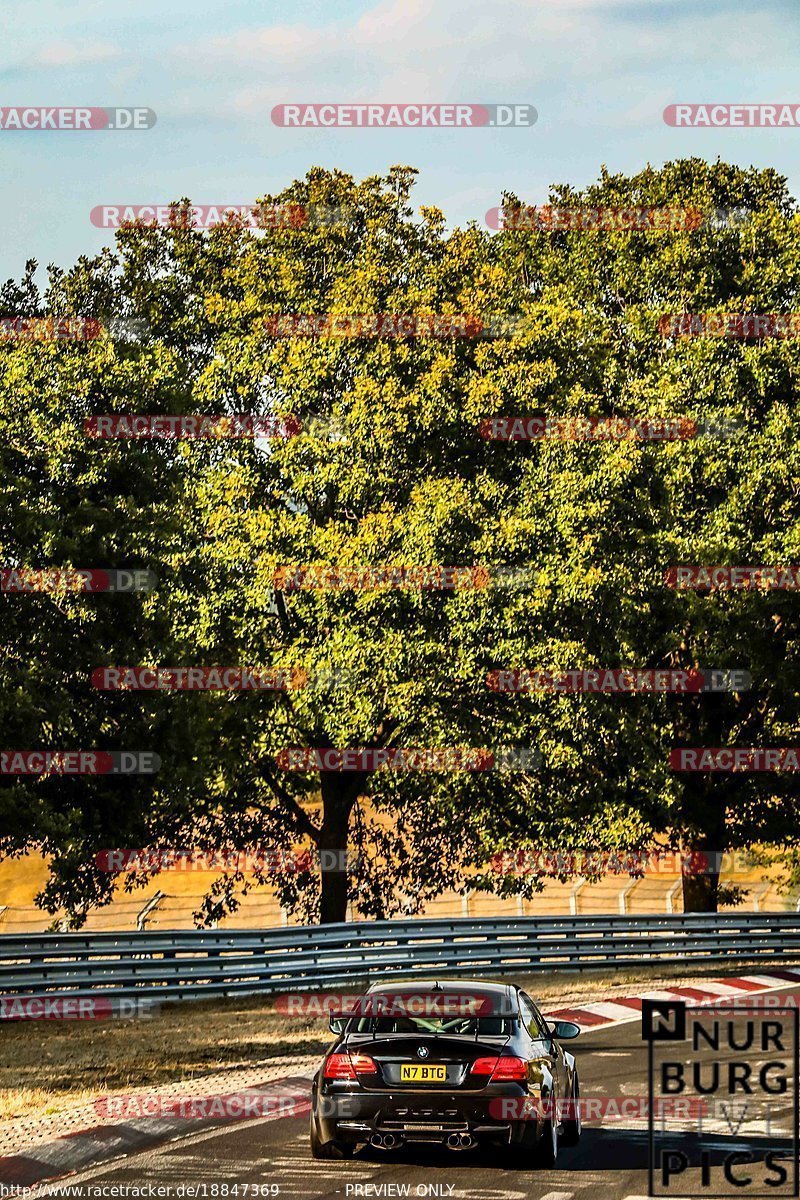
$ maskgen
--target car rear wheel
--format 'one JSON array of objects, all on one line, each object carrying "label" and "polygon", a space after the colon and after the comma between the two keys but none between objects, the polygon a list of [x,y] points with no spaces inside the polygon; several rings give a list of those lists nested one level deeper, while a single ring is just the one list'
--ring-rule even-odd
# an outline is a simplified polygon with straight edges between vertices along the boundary
[{"label": "car rear wheel", "polygon": [[580,1090],[578,1072],[574,1071],[573,1082],[569,1105],[570,1119],[563,1121],[561,1139],[563,1144],[567,1146],[573,1146],[579,1143],[582,1129],[580,1110]]},{"label": "car rear wheel", "polygon": [[[551,1168],[555,1166],[558,1152],[558,1137],[557,1126],[551,1117],[544,1120],[538,1131],[536,1122],[531,1120],[521,1123],[516,1155],[522,1167]],[[549,1107],[546,1096],[544,1096],[545,1110]]]},{"label": "car rear wheel", "polygon": [[354,1145],[335,1141],[322,1142],[319,1137],[316,1121],[312,1112],[310,1120],[310,1140],[311,1158],[319,1160],[342,1160],[352,1157],[354,1150]]},{"label": "car rear wheel", "polygon": [[558,1136],[557,1125],[552,1114],[544,1123],[540,1137],[537,1141],[534,1151],[534,1162],[537,1167],[546,1169],[552,1168],[556,1165],[558,1150]]}]

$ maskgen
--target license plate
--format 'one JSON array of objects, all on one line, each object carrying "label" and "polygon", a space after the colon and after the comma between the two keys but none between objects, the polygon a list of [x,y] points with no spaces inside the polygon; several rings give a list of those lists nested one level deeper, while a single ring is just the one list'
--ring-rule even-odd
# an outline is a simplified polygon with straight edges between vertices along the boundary
[{"label": "license plate", "polygon": [[446,1082],[447,1074],[446,1065],[401,1065],[400,1072],[401,1082]]}]

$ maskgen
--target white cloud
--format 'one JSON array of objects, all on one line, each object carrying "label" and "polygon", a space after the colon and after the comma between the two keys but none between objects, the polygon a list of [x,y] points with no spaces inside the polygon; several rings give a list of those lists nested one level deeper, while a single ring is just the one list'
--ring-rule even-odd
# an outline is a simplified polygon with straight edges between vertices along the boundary
[{"label": "white cloud", "polygon": [[92,42],[79,44],[66,42],[54,42],[42,46],[28,60],[26,65],[47,68],[68,68],[113,60],[119,57],[120,51],[116,46],[106,42]]},{"label": "white cloud", "polygon": [[[175,49],[193,75],[201,66],[209,83],[225,87],[227,107],[242,116],[263,118],[263,113],[279,102],[349,100],[378,102],[471,100],[488,102],[525,101],[542,109],[555,93],[565,104],[614,80],[617,90],[628,84],[632,102],[648,105],[654,74],[662,88],[671,76],[707,63],[710,44],[719,66],[749,61],[757,54],[766,59],[785,50],[786,25],[774,8],[762,10],[755,34],[742,39],[740,23],[718,10],[702,10],[688,0],[434,0],[379,0],[359,17],[315,27],[302,23],[239,30]],[[240,84],[232,93],[229,85],[232,69],[238,69]]]},{"label": "white cloud", "polygon": [[[192,59],[199,51],[204,57],[226,62],[233,60],[242,62],[272,59],[300,63],[312,57],[327,45],[330,50],[331,42],[324,31],[300,25],[285,25],[253,30],[241,30],[236,33],[178,49]],[[338,42],[338,35],[334,33],[333,43]]]}]

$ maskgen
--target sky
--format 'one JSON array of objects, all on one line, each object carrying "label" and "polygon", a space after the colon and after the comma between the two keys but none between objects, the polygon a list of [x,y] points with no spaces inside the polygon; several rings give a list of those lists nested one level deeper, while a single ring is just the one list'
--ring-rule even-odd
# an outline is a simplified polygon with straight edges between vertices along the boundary
[{"label": "sky", "polygon": [[[800,103],[800,6],[796,0],[760,0],[757,8],[738,0],[491,0],[257,0],[140,0],[134,6],[100,0],[0,0],[2,106],[32,105],[143,106],[155,110],[158,122],[148,130],[87,132],[0,130],[5,211],[0,227],[0,280],[20,276],[27,258],[63,266],[113,243],[113,232],[93,227],[89,214],[98,204],[165,204],[186,195],[196,204],[250,204],[304,176],[311,166],[336,167],[362,179],[400,162],[420,169],[414,202],[440,206],[450,225],[479,220],[510,190],[528,203],[545,202],[551,182],[584,186],[598,177],[601,166],[626,173],[690,154],[776,169],[787,176],[792,195],[800,196],[800,128],[672,128],[663,119],[664,106],[674,103]],[[539,111],[536,125],[506,129],[286,129],[272,124],[271,107],[282,102],[528,103]]]}]

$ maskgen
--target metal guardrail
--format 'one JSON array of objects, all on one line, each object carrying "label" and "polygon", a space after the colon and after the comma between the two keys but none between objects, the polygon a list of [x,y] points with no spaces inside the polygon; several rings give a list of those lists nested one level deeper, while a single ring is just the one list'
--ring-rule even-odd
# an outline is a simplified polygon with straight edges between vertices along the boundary
[{"label": "metal guardrail", "polygon": [[254,931],[160,931],[18,935],[0,935],[0,995],[73,996],[86,993],[164,999],[255,993],[267,994],[332,987],[359,987],[369,980],[419,976],[471,976],[675,964],[700,966],[722,962],[737,966],[767,963],[773,968],[800,959],[800,913],[730,913],[630,916],[615,915],[470,919],[465,918],[362,922],[325,926],[294,926]]}]

